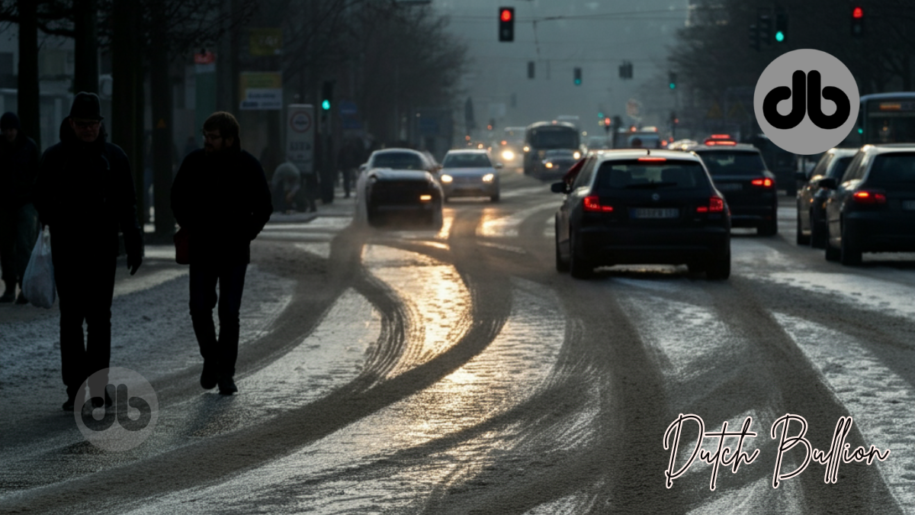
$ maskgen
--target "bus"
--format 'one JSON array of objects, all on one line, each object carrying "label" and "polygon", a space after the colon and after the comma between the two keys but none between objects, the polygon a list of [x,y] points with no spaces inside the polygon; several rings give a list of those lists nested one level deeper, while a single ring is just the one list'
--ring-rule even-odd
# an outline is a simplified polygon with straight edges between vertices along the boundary
[{"label": "bus", "polygon": [[915,92],[896,92],[865,95],[860,98],[860,106],[856,127],[846,139],[844,146],[859,147],[868,144],[899,143],[915,143]]},{"label": "bus", "polygon": [[573,152],[576,160],[581,157],[582,151],[579,131],[573,124],[554,121],[552,122],[538,122],[528,126],[525,132],[524,157],[523,165],[525,175],[531,175],[536,171],[548,150],[568,150]]}]

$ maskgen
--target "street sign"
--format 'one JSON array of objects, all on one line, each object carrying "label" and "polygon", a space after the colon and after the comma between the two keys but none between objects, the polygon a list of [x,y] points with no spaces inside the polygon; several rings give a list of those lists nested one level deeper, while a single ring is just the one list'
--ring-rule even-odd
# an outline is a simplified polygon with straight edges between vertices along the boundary
[{"label": "street sign", "polygon": [[243,72],[240,77],[241,85],[240,89],[242,97],[240,104],[240,110],[281,110],[283,103],[282,76],[281,72]]},{"label": "street sign", "polygon": [[718,119],[722,118],[723,114],[721,108],[717,102],[715,102],[706,114],[706,118],[713,119]]},{"label": "street sign", "polygon": [[296,165],[302,174],[309,174],[314,173],[314,142],[315,138],[314,105],[294,104],[287,107],[286,160]]},{"label": "street sign", "polygon": [[249,54],[252,56],[273,56],[282,54],[283,36],[281,28],[251,28],[249,33],[250,37],[249,42]]}]

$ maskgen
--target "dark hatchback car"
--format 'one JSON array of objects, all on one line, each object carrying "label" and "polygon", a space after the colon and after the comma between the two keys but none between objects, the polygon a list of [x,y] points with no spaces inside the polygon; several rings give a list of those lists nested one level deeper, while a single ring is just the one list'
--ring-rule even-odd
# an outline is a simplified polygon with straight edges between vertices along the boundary
[{"label": "dark hatchback car", "polygon": [[556,216],[556,266],[559,271],[570,271],[573,277],[584,278],[590,275],[595,267],[622,264],[686,264],[692,272],[705,271],[709,279],[727,279],[730,273],[730,218],[727,204],[723,196],[717,191],[700,159],[693,154],[671,151],[620,150],[602,152],[589,158],[571,186],[563,181],[552,185],[552,191],[567,194]]},{"label": "dark hatchback car", "polygon": [[718,191],[723,193],[731,210],[731,221],[734,227],[755,227],[759,235],[770,236],[776,234],[778,229],[777,218],[778,204],[775,177],[767,168],[758,149],[750,145],[732,143],[726,146],[720,142],[714,145],[701,145],[690,149],[702,159],[712,178]]},{"label": "dark hatchback car", "polygon": [[826,260],[840,261],[845,265],[856,265],[861,263],[863,252],[915,252],[915,144],[896,144],[892,145],[869,145],[862,147],[855,156],[840,180],[828,179],[821,180],[820,187],[835,188],[826,203],[827,232]]},{"label": "dark hatchback car", "polygon": [[853,157],[857,153],[857,149],[844,149],[834,148],[823,154],[808,178],[803,176],[803,172],[798,172],[799,178],[807,182],[797,191],[797,234],[796,241],[798,245],[809,245],[815,248],[824,248],[826,240],[825,204],[832,190],[820,187],[821,181],[826,178],[837,180],[843,175]]}]

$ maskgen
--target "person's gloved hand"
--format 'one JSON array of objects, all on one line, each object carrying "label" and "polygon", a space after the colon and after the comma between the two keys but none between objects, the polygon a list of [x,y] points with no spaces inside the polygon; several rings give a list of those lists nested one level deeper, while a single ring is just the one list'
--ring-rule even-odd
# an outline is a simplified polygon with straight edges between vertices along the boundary
[{"label": "person's gloved hand", "polygon": [[127,266],[130,271],[130,275],[134,275],[142,263],[142,255],[138,254],[130,253],[127,257]]}]

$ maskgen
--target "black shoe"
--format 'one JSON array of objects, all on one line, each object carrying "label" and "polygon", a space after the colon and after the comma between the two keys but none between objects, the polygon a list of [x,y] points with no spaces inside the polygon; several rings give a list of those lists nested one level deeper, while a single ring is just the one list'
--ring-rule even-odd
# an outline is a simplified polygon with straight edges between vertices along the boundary
[{"label": "black shoe", "polygon": [[218,379],[218,375],[213,371],[213,363],[208,363],[205,359],[200,379],[200,384],[203,389],[208,390],[212,389],[217,386]]},{"label": "black shoe", "polygon": [[223,377],[218,380],[219,394],[224,395],[231,395],[238,392],[238,389],[234,382],[233,377]]},{"label": "black shoe", "polygon": [[28,301],[26,297],[20,292],[17,299],[16,298],[15,304],[19,305],[23,305],[28,304]]}]

